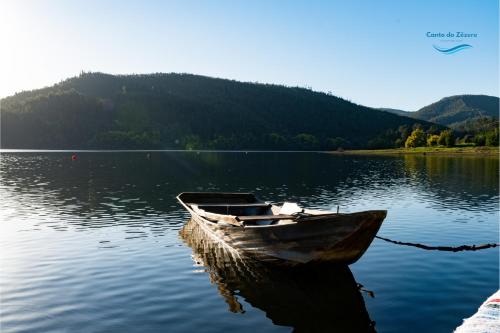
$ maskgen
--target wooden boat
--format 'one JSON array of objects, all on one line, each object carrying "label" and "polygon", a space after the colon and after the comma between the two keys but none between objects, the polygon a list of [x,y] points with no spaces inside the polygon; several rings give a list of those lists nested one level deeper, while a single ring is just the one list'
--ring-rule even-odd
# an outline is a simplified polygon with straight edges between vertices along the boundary
[{"label": "wooden boat", "polygon": [[178,195],[177,199],[190,213],[194,221],[200,224],[214,240],[220,242],[240,255],[268,262],[291,265],[313,262],[331,262],[349,264],[356,262],[368,248],[383,222],[387,212],[382,210],[344,214],[318,210],[302,209],[293,203],[273,204],[259,200],[256,196],[250,193],[216,193],[186,192]]}]

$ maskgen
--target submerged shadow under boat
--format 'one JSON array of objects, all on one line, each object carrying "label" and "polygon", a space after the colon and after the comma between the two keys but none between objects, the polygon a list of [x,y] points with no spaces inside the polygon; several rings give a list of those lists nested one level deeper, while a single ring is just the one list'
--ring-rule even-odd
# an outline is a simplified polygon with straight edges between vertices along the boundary
[{"label": "submerged shadow under boat", "polygon": [[204,266],[212,282],[216,283],[220,294],[224,297],[230,312],[243,313],[245,309],[242,300],[263,311],[277,325],[293,327],[295,332],[375,332],[374,323],[370,319],[359,287],[347,265],[310,264],[293,267],[281,267],[250,259],[242,259],[239,254],[221,242],[217,242],[207,236],[205,230],[191,218],[180,232],[180,236],[193,251],[193,257],[196,266]]},{"label": "submerged shadow under boat", "polygon": [[264,261],[290,265],[312,262],[330,262],[346,264],[354,263],[361,257],[373,240],[387,214],[386,210],[376,210],[344,214],[318,210],[302,209],[294,203],[273,204],[261,201],[251,193],[214,193],[186,192],[178,195],[177,199],[190,213],[194,221],[200,224],[212,239],[224,243],[242,255]]}]

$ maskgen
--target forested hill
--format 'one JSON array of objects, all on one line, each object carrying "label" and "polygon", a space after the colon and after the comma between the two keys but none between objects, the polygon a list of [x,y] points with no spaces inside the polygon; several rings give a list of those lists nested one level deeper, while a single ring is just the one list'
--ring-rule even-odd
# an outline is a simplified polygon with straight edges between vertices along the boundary
[{"label": "forested hill", "polygon": [[478,130],[482,128],[472,128],[475,126],[484,127],[484,124],[491,124],[485,119],[498,119],[499,115],[499,97],[483,95],[457,95],[444,98],[436,102],[422,108],[415,112],[407,112],[399,110],[389,109],[381,109],[398,115],[402,115],[443,125],[458,130],[467,130],[471,131]]},{"label": "forested hill", "polygon": [[475,122],[484,118],[494,118],[498,119],[499,115],[499,97],[483,95],[458,95],[444,98],[415,112],[415,118],[433,122],[453,128],[458,128],[463,127],[466,123]]},{"label": "forested hill", "polygon": [[374,148],[393,147],[395,143],[399,144],[417,122],[425,129],[432,125],[425,122],[357,105],[337,97],[307,89],[264,84],[247,83],[187,74],[113,75],[99,73],[83,73],[79,76],[68,79],[51,87],[20,93],[1,100],[1,148],[59,149],[135,149],[139,148],[186,149],[288,149],[321,150],[342,148]]}]

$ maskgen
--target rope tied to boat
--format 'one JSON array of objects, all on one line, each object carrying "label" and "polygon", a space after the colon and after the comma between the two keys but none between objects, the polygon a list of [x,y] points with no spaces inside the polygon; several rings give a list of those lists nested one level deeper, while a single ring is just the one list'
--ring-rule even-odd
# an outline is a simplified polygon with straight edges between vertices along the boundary
[{"label": "rope tied to boat", "polygon": [[450,246],[431,246],[423,244],[417,243],[405,242],[397,241],[386,238],[379,236],[374,237],[394,244],[415,247],[426,250],[446,251],[451,252],[470,251],[474,251],[481,250],[491,248],[500,247],[500,244],[496,243],[489,243],[478,245],[463,245],[454,247]]}]

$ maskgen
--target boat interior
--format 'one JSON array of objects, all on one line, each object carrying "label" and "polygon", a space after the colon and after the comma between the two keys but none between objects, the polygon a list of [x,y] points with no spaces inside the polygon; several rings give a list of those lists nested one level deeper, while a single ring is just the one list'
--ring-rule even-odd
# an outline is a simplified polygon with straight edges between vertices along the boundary
[{"label": "boat interior", "polygon": [[220,221],[224,216],[227,223],[234,219],[238,224],[249,225],[262,225],[283,224],[296,223],[297,214],[304,214],[313,215],[331,213],[325,211],[307,210],[303,209],[295,203],[286,202],[277,204],[273,204],[259,200],[256,196],[250,193],[183,193],[178,196],[179,201],[186,205],[197,214],[211,221],[216,222]]}]

